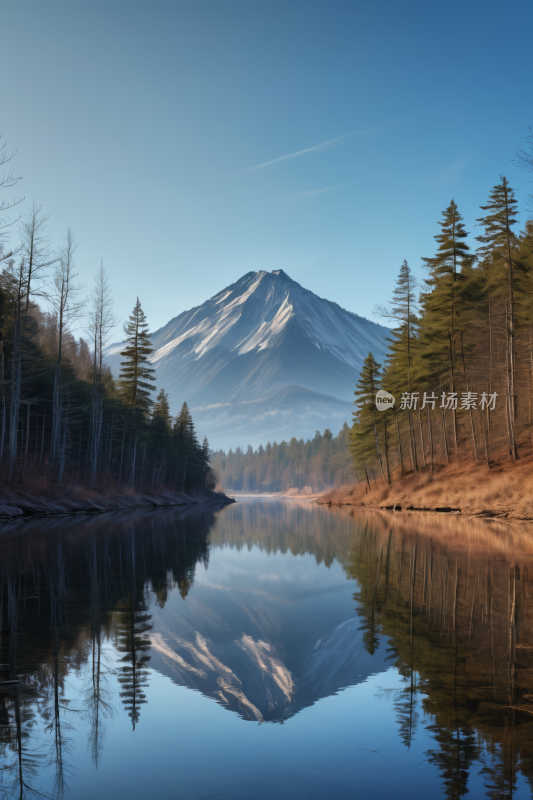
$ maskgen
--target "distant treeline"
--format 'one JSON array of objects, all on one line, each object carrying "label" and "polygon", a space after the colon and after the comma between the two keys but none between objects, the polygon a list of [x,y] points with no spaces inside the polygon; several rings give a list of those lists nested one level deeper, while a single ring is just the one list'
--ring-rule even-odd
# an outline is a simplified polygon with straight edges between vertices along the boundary
[{"label": "distant treeline", "polygon": [[[390,303],[376,310],[393,323],[385,365],[377,364],[371,352],[366,359],[356,390],[356,407],[351,435],[352,452],[359,479],[368,483],[371,469],[378,471],[385,483],[412,470],[432,470],[435,463],[445,464],[459,454],[487,463],[506,455],[514,460],[533,451],[531,432],[533,421],[533,219],[527,220],[521,232],[517,230],[517,205],[512,188],[504,176],[492,190],[477,222],[480,227],[479,248],[473,252],[465,242],[467,235],[459,209],[453,200],[443,212],[434,254],[423,259],[428,274],[420,293],[408,263],[404,261]],[[375,395],[382,388],[396,398],[394,407],[380,404]],[[520,151],[522,164],[533,170],[533,135],[529,136],[530,153]]]},{"label": "distant treeline", "polygon": [[[125,330],[120,376],[116,383],[102,358],[116,320],[109,279],[102,263],[98,269],[90,296],[86,297],[75,264],[77,244],[70,229],[57,249],[52,249],[46,234],[47,217],[35,202],[18,221],[16,241],[10,249],[0,243],[0,480],[11,483],[25,482],[43,493],[56,486],[67,483],[109,490],[118,487],[157,492],[162,490],[197,491],[214,487],[214,477],[210,469],[207,439],[200,446],[186,402],[175,419],[170,416],[168,397],[162,389],[153,403],[154,373],[149,360],[152,351],[148,326],[138,298]],[[13,157],[0,135],[0,167]],[[82,328],[87,336],[76,341],[72,331]],[[0,186],[8,187],[16,181],[7,174]],[[0,232],[9,230],[9,223],[0,221]],[[44,299],[49,310],[44,312],[38,304]],[[1,210],[11,207],[4,202]]]},{"label": "distant treeline", "polygon": [[355,476],[350,450],[350,429],[346,423],[335,438],[328,428],[322,434],[317,430],[312,440],[307,440],[292,438],[290,442],[268,443],[264,448],[261,444],[255,452],[250,444],[245,452],[239,447],[226,453],[221,450],[211,454],[211,464],[217,477],[225,491],[271,492],[292,489],[319,491],[331,486],[344,484],[354,480]]}]

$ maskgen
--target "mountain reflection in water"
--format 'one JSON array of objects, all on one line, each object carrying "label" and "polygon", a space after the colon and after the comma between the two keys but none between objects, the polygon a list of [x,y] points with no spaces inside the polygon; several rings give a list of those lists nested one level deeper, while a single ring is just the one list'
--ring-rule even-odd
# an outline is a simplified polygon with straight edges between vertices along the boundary
[{"label": "mountain reflection in water", "polygon": [[[149,789],[156,797],[178,796],[166,783],[178,768],[164,748],[169,735],[163,716],[172,709],[182,797],[246,797],[248,780],[262,776],[254,796],[348,796],[368,779],[372,797],[530,797],[533,784],[533,530],[530,526],[429,516],[324,509],[308,504],[272,500],[237,504],[218,511],[180,513],[173,511],[64,519],[32,520],[6,526],[1,533],[1,572],[0,797],[64,797],[117,796],[117,784],[129,797],[146,796],[146,787],[134,783],[135,763],[129,737],[156,748],[151,759],[159,764]],[[249,721],[290,724],[292,732],[283,734],[285,764],[269,773],[254,750],[244,767],[240,734],[231,719],[247,729],[247,747],[267,747]],[[208,752],[218,776],[215,793],[192,760],[179,760],[199,724],[199,741],[209,742],[210,726],[222,731],[215,744],[224,750],[224,761],[217,762],[212,748]],[[320,700],[342,692],[331,734],[318,722],[315,733],[325,764],[317,778],[316,756],[297,720],[305,712],[309,730],[320,717]],[[363,737],[355,747],[349,738],[350,691],[363,690],[353,724]],[[386,742],[387,753],[368,766],[353,751],[373,752]],[[221,708],[222,717],[209,715],[204,705],[190,704],[198,693]],[[376,747],[366,740],[378,715],[381,720]],[[273,749],[283,730],[274,725],[268,741]]]}]

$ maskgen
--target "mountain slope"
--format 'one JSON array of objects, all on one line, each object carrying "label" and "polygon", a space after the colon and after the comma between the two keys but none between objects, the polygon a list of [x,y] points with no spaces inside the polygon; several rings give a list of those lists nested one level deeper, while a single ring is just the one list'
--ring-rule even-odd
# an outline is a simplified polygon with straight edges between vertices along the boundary
[{"label": "mountain slope", "polygon": [[[343,309],[335,303],[320,298],[279,270],[271,272],[250,272],[200,306],[181,314],[151,336],[155,350],[152,360],[157,371],[157,383],[168,392],[174,413],[185,399],[191,406],[200,431],[213,439],[212,444],[218,446],[258,443],[269,429],[278,440],[287,435],[312,435],[317,427],[337,427],[350,417],[355,382],[363,361],[370,349],[379,361],[384,355],[387,329]],[[276,414],[276,395],[284,399],[286,433],[276,435],[277,427],[262,424],[261,420]],[[106,358],[114,373],[118,373],[121,347],[119,343],[108,348]],[[298,406],[302,399],[302,390],[306,390],[305,407],[312,419],[298,420]]]}]

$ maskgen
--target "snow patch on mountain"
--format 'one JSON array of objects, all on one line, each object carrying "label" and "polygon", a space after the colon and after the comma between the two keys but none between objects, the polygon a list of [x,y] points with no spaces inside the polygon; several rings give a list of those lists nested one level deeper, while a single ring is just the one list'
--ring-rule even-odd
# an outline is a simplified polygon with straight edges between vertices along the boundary
[{"label": "snow patch on mountain", "polygon": [[255,349],[260,350],[266,349],[269,345],[272,346],[275,338],[281,334],[285,326],[293,315],[294,310],[287,294],[275,316],[271,321],[263,320],[260,324],[258,329],[249,336],[247,340],[245,339],[242,345],[238,350],[238,354],[242,355]]}]

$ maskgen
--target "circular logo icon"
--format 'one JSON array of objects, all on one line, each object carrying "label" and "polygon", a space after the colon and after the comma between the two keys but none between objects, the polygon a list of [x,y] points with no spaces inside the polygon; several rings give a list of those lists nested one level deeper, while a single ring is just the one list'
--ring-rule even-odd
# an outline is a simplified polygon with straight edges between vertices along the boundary
[{"label": "circular logo icon", "polygon": [[395,397],[391,394],[383,390],[379,390],[376,394],[376,405],[378,410],[383,411],[393,407],[395,403]]}]

